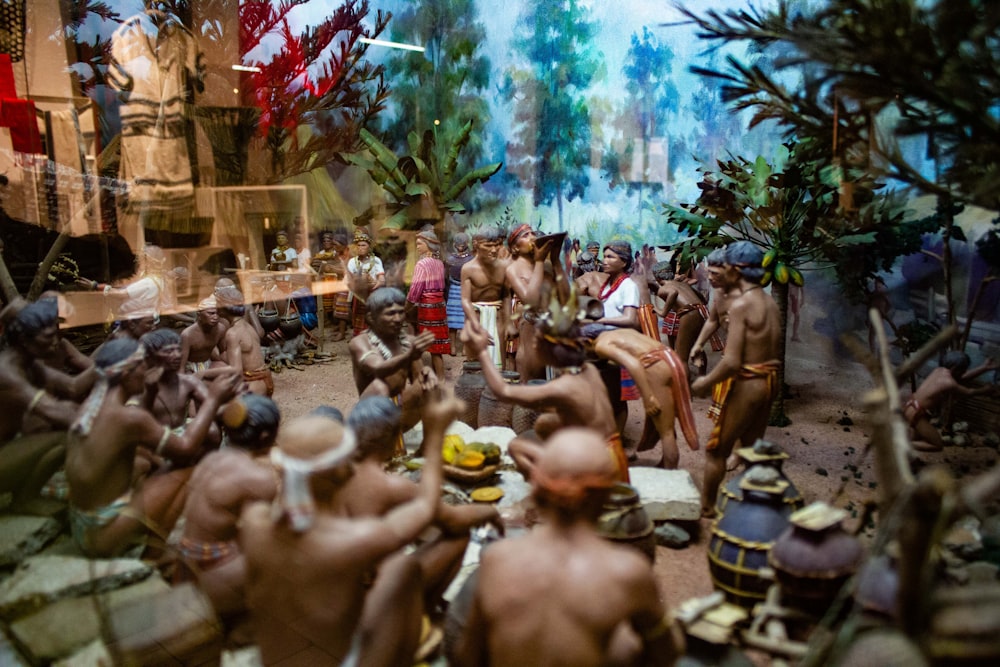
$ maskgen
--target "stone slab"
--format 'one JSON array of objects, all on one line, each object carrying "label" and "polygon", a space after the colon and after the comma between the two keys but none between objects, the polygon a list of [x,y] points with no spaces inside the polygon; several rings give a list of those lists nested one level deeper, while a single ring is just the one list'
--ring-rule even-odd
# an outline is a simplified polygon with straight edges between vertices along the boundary
[{"label": "stone slab", "polygon": [[66,556],[35,556],[24,560],[9,578],[0,583],[0,618],[11,621],[56,600],[112,590],[147,578],[154,572],[151,566],[137,559],[119,559],[95,560]]},{"label": "stone slab", "polygon": [[520,473],[515,470],[501,470],[499,473],[499,481],[496,485],[503,490],[504,495],[497,504],[501,510],[520,504],[525,499],[531,495],[531,485]]},{"label": "stone slab", "polygon": [[651,519],[656,522],[663,521],[694,521],[699,519],[701,514],[701,505],[700,494],[687,470],[666,470],[658,468],[638,466],[629,468],[631,485],[637,489],[643,506]]},{"label": "stone slab", "polygon": [[52,518],[39,516],[8,515],[0,517],[0,568],[16,564],[28,557],[39,552],[59,534],[61,526],[59,522]]},{"label": "stone slab", "polygon": [[53,662],[51,667],[106,667],[114,664],[113,659],[104,643],[100,639],[96,639],[91,642],[67,657]]},{"label": "stone slab", "polygon": [[102,615],[110,616],[115,608],[133,601],[145,601],[171,589],[158,573],[136,584],[92,596],[65,598],[52,603],[11,623],[10,630],[20,645],[26,649],[29,658],[36,662],[45,662],[64,657],[86,646],[101,635]]},{"label": "stone slab", "polygon": [[0,665],[7,667],[30,667],[30,663],[17,649],[10,640],[4,631],[0,628]]},{"label": "stone slab", "polygon": [[[408,452],[414,452],[420,447],[423,437],[423,427],[422,422],[418,422],[415,426],[403,434],[403,442]],[[465,442],[474,441],[469,439],[474,431],[471,426],[459,421],[455,421],[446,430],[446,435],[455,434],[460,435]]]},{"label": "stone slab", "polygon": [[221,656],[220,667],[262,667],[262,663],[259,648],[255,646],[248,646],[237,650],[227,650],[222,652]]}]

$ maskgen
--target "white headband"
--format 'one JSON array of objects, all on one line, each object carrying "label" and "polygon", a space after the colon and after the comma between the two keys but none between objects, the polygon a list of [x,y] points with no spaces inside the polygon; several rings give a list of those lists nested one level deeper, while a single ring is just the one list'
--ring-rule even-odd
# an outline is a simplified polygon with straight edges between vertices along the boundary
[{"label": "white headband", "polygon": [[352,430],[345,427],[338,446],[310,459],[299,459],[286,454],[276,447],[271,449],[270,456],[272,463],[283,471],[283,486],[281,495],[275,506],[276,518],[287,517],[294,532],[306,532],[312,525],[315,512],[315,506],[308,481],[312,474],[331,470],[341,465],[352,456],[356,448],[356,438]]}]

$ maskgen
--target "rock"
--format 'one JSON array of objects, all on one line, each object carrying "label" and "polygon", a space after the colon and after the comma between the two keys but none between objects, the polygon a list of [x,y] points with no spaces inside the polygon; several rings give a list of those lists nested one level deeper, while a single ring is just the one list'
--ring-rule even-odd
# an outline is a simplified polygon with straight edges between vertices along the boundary
[{"label": "rock", "polygon": [[985,445],[990,447],[997,448],[1000,444],[1000,435],[994,432],[990,432],[985,435],[983,441]]},{"label": "rock", "polygon": [[[418,422],[415,426],[403,434],[403,439],[404,445],[408,451],[412,452],[417,450],[422,443],[423,435],[423,429],[422,422]],[[446,431],[446,434],[456,434],[461,436],[466,442],[473,441],[471,437],[474,431],[471,427],[463,422],[457,421],[451,424]]]},{"label": "rock", "polygon": [[986,584],[997,581],[1000,568],[995,564],[984,561],[969,563],[964,569],[968,575],[968,580],[971,585]]},{"label": "rock", "polygon": [[960,433],[967,433],[969,429],[969,425],[968,422],[963,421],[959,422],[954,422],[952,425],[952,431],[957,434]]},{"label": "rock", "polygon": [[14,646],[4,631],[0,628],[0,665],[7,667],[30,667],[30,663]]},{"label": "rock", "polygon": [[967,436],[960,433],[953,436],[952,441],[953,446],[965,446],[969,444],[969,440]]},{"label": "rock", "polygon": [[638,491],[642,504],[649,518],[655,522],[675,520],[688,521],[698,520],[701,515],[701,507],[700,494],[687,470],[667,470],[649,467],[630,467],[629,472],[632,486]]},{"label": "rock", "polygon": [[681,549],[687,547],[691,541],[691,535],[683,529],[671,523],[665,523],[656,527],[654,532],[656,539],[657,545],[675,549]]},{"label": "rock", "polygon": [[46,517],[9,515],[0,517],[0,567],[6,567],[17,563],[38,552],[57,536],[60,531],[59,521]]},{"label": "rock", "polygon": [[485,426],[477,429],[471,436],[471,441],[477,442],[492,443],[499,445],[503,453],[506,455],[509,443],[516,435],[512,428],[500,426]]},{"label": "rock", "polygon": [[68,657],[63,659],[58,660],[52,663],[52,667],[104,667],[114,664],[111,656],[105,644],[99,638],[91,642]]},{"label": "rock", "polygon": [[499,481],[496,485],[504,491],[504,495],[497,504],[499,508],[507,508],[518,504],[531,495],[531,485],[520,473],[515,470],[501,470],[499,473]]},{"label": "rock", "polygon": [[10,621],[56,600],[112,590],[147,578],[154,572],[151,566],[137,559],[92,560],[63,556],[36,556],[23,561],[11,577],[0,583],[0,618]]},{"label": "rock", "polygon": [[97,595],[61,599],[17,620],[10,624],[10,632],[28,652],[33,662],[43,662],[65,657],[101,636],[101,615],[109,615],[114,608],[131,601],[143,601],[170,590],[169,585],[157,574],[136,584]]}]

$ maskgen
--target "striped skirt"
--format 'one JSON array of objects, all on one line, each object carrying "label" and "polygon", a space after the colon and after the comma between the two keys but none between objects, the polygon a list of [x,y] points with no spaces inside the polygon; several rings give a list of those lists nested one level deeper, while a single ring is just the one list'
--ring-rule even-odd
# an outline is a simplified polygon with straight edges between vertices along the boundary
[{"label": "striped skirt", "polygon": [[461,302],[461,286],[459,281],[449,278],[449,290],[446,308],[447,318],[447,326],[451,329],[463,329],[465,322],[465,316]]},{"label": "striped skirt", "polygon": [[426,290],[421,297],[421,301],[417,304],[418,332],[431,331],[435,337],[435,341],[428,350],[432,354],[450,354],[451,350],[446,309],[442,290]]}]

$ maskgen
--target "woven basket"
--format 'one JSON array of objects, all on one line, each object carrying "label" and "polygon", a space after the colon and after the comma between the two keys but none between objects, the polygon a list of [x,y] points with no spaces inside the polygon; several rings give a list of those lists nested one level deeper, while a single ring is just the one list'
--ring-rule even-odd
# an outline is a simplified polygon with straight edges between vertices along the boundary
[{"label": "woven basket", "polygon": [[444,476],[453,481],[469,484],[477,483],[488,479],[498,472],[499,466],[495,464],[493,465],[487,465],[482,468],[476,469],[467,469],[447,464],[443,464],[443,472]]}]

